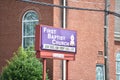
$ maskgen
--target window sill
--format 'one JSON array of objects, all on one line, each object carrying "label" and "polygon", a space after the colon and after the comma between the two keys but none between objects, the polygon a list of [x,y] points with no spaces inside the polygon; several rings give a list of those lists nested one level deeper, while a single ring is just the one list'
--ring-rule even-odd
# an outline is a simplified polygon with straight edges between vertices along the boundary
[{"label": "window sill", "polygon": [[120,32],[115,32],[114,35],[114,40],[116,41],[120,41]]}]

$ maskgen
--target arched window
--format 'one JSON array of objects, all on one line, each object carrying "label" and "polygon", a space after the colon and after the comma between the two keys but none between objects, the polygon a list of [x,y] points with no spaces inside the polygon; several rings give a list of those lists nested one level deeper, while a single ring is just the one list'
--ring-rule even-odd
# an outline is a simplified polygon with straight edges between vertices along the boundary
[{"label": "arched window", "polygon": [[116,55],[116,80],[120,80],[120,53],[119,51]]},{"label": "arched window", "polygon": [[104,69],[103,65],[97,65],[96,68],[96,80],[104,80]]},{"label": "arched window", "polygon": [[37,13],[35,11],[29,10],[31,11],[27,11],[23,16],[22,21],[22,46],[23,48],[34,47],[35,35],[35,27],[38,23],[39,21]]}]

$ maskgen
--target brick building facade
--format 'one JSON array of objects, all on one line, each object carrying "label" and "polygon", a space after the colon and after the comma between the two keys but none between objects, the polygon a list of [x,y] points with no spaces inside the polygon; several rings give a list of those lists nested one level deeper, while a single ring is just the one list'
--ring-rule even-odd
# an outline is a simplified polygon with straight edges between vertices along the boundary
[{"label": "brick building facade", "polygon": [[[94,11],[83,10],[67,9],[65,13],[66,17],[66,26],[65,24],[66,29],[74,30],[77,31],[77,51],[75,61],[69,61],[69,70],[68,74],[69,80],[105,80],[105,74],[109,77],[109,80],[119,80],[120,76],[119,72],[120,65],[117,65],[117,61],[118,61],[119,62],[120,46],[119,34],[117,34],[117,41],[114,37],[115,29],[115,20],[114,15],[108,15],[108,47],[107,64],[107,71],[109,72],[105,73],[105,65],[105,64],[104,47],[105,42],[104,41],[105,36],[104,31],[105,26],[104,23],[105,19],[104,12]],[[32,23],[39,24],[43,24],[60,28],[63,28],[63,13],[61,8],[58,8],[49,6],[45,6],[38,4],[28,3],[32,0],[25,0],[29,2],[25,2],[21,0],[1,0],[0,3],[0,72],[2,71],[2,67],[6,64],[6,59],[9,59],[13,56],[13,52],[17,50],[19,46],[23,45],[21,46],[25,47],[34,44],[34,32],[35,31],[31,32],[28,31],[32,29],[34,30],[34,28],[25,28],[25,25],[31,25],[26,22],[36,21]],[[60,60],[52,59],[48,59],[47,66],[48,69],[50,70],[49,73],[51,80],[63,80],[64,76],[64,68],[65,70],[64,64],[65,66],[64,61]],[[67,0],[66,5],[69,6],[74,7],[91,9],[104,10],[105,6],[105,4],[104,0]],[[63,5],[62,4],[64,0],[33,0],[36,1],[44,2],[52,4],[61,5]],[[115,0],[110,0],[110,4],[109,8],[110,12],[115,10]],[[37,15],[36,17],[34,16],[30,18],[34,20],[29,21],[30,17],[26,18],[30,12],[30,15]],[[120,29],[120,25],[119,28],[117,25],[118,29],[116,30]],[[27,42],[28,38],[30,41]],[[117,59],[117,55],[118,56],[118,60]],[[119,31],[116,32],[120,33]],[[118,69],[118,74],[117,72]]]}]

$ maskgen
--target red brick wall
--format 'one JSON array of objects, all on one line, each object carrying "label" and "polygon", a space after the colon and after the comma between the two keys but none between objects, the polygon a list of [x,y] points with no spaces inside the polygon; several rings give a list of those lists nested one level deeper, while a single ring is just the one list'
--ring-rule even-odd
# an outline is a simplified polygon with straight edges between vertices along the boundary
[{"label": "red brick wall", "polygon": [[[67,28],[72,30],[76,30],[77,32],[77,52],[75,61],[70,61],[69,64],[69,80],[95,80],[96,78],[96,64],[104,64],[104,13],[102,12],[87,11],[77,10],[73,10],[69,9],[71,10],[67,10]],[[104,10],[104,0],[85,0],[87,1],[81,0],[71,0],[67,2],[68,6],[70,6],[82,8],[90,8],[95,9]],[[54,75],[54,80],[62,80],[61,75],[61,70],[62,70],[60,65],[58,65],[62,62],[58,61],[54,61],[53,71]],[[54,15],[54,24],[55,26],[60,25],[60,21],[59,23],[60,17],[59,19],[60,13],[59,15],[60,10],[55,8],[54,11],[56,15]],[[98,52],[101,51],[103,52],[103,55],[101,56],[98,55]],[[113,34],[109,37],[113,39]],[[113,27],[113,21],[111,21],[112,23],[111,27]],[[111,68],[111,69],[115,70],[112,68]],[[112,41],[114,40],[109,40]],[[111,20],[113,20],[112,18]],[[57,4],[57,1],[56,2]]]},{"label": "red brick wall", "polygon": [[[108,47],[109,51],[108,57],[109,55],[108,59],[109,57],[109,74],[110,80],[116,80],[116,65],[115,61],[116,55],[115,56],[116,50],[116,46],[118,45],[115,44],[114,35],[114,26],[115,28],[114,19],[114,15],[109,15],[109,36],[108,41],[109,49]],[[115,4],[114,0],[110,0],[111,7],[110,5],[109,9],[110,11],[114,11],[114,7],[115,9],[114,4],[115,6],[114,2]],[[120,48],[120,45],[117,46]]]},{"label": "red brick wall", "polygon": [[[96,64],[104,64],[103,61],[104,60],[103,56],[100,56],[98,59],[98,51],[104,51],[104,14],[101,12],[88,11],[68,10],[68,23],[67,27],[70,29],[76,30],[77,32],[77,49],[76,60],[70,62],[69,75],[69,80],[95,80],[96,78]],[[100,2],[100,3],[94,0],[90,0],[92,1],[86,1],[72,2],[72,1],[68,3],[68,5],[78,7],[86,8],[99,9],[103,9],[104,7],[103,8],[104,3]],[[77,75],[72,75],[75,74]],[[76,16],[73,16],[74,15]]]},{"label": "red brick wall", "polygon": [[[104,13],[102,12],[87,11],[77,10],[73,10],[69,9],[68,11],[67,9],[67,29],[76,30],[77,32],[77,52],[75,61],[70,61],[69,64],[69,80],[95,80],[96,78],[96,64],[104,64],[104,18]],[[40,24],[50,25],[51,26],[58,27],[60,28],[62,24],[61,19],[61,9],[57,8],[55,8],[33,4],[18,1],[14,0],[1,0],[0,3],[0,73],[2,68],[6,63],[6,59],[10,59],[13,55],[13,52],[17,50],[17,48],[21,45],[22,39],[22,17],[25,12],[29,10],[34,10],[38,13],[40,20]],[[120,50],[120,43],[114,41],[114,17],[113,15],[109,15],[109,45],[109,72],[110,80],[115,80],[116,75],[115,72],[115,60],[116,52]],[[67,5],[70,6],[82,8],[89,8],[103,10],[104,8],[104,0],[68,0],[68,1]],[[51,80],[62,80],[62,61],[60,60],[56,60],[48,59],[47,63],[47,67],[49,70],[49,74],[51,78]],[[42,1],[50,3],[52,3],[60,5],[60,0],[39,0],[37,1]],[[110,10],[114,11],[114,0],[110,0],[111,2]],[[103,56],[98,55],[99,50],[103,52]]]},{"label": "red brick wall", "polygon": [[[60,60],[53,60],[53,80],[62,80],[62,61]],[[53,18],[53,26],[55,27],[62,28],[62,25],[61,22],[62,24],[61,20],[62,18],[61,13],[61,9],[59,8],[54,7],[53,15],[54,13]],[[60,5],[61,4],[61,0],[54,0],[54,4]]]},{"label": "red brick wall", "polygon": [[[6,63],[6,60],[11,58],[13,56],[13,52],[17,50],[20,45],[21,47],[22,41],[22,18],[25,12],[29,10],[34,10],[38,13],[40,21],[39,23],[41,24],[50,25],[52,26],[53,24],[53,9],[52,7],[48,7],[34,4],[27,3],[15,0],[0,0],[0,73],[2,68]],[[48,0],[44,1],[45,0],[40,0],[38,1],[50,2],[48,3],[53,3],[52,0]]]}]

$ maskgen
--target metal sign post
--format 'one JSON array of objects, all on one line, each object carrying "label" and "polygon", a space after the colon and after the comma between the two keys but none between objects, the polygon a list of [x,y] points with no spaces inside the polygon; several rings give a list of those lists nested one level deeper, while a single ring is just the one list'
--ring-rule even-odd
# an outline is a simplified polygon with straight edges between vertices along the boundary
[{"label": "metal sign post", "polygon": [[46,58],[43,58],[43,80],[46,80]]},{"label": "metal sign post", "polygon": [[69,60],[67,60],[66,63],[66,80],[70,80],[68,78],[69,73],[68,75],[69,65],[68,67]]}]

